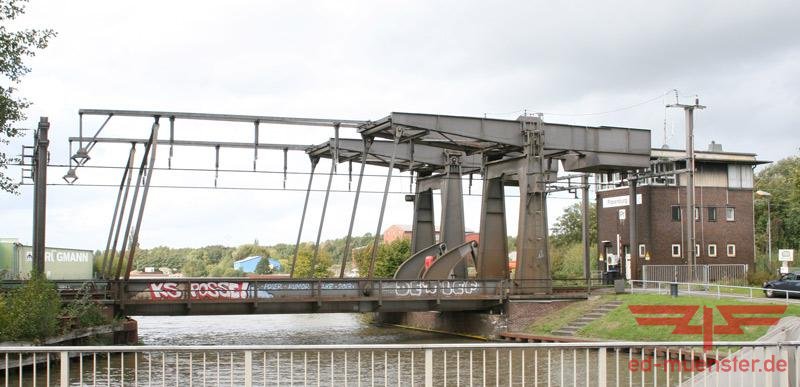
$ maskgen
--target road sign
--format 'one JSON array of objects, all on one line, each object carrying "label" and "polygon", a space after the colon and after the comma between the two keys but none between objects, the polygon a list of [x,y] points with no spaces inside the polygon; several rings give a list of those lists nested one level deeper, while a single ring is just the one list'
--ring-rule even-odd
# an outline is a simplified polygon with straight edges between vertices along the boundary
[{"label": "road sign", "polygon": [[778,253],[778,260],[781,261],[785,262],[789,262],[793,261],[793,256],[794,250],[792,249],[779,249]]}]

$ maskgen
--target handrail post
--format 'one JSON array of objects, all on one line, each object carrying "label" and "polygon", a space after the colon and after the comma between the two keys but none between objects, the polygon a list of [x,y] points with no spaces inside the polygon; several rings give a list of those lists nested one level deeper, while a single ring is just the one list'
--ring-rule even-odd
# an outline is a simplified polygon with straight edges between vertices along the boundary
[{"label": "handrail post", "polygon": [[[607,379],[606,348],[602,347],[598,349],[598,370],[597,387],[607,387]],[[587,379],[588,377],[588,370],[587,371]],[[587,381],[588,384],[588,378]]]},{"label": "handrail post", "polygon": [[244,369],[244,387],[252,387],[252,368],[253,370],[252,363],[252,351],[246,350],[244,356],[245,354]]},{"label": "handrail post", "polygon": [[428,348],[429,349],[425,349],[425,387],[433,387],[433,356],[432,349]]},{"label": "handrail post", "polygon": [[67,351],[61,351],[60,354],[60,385],[63,387],[69,387],[69,356]]}]

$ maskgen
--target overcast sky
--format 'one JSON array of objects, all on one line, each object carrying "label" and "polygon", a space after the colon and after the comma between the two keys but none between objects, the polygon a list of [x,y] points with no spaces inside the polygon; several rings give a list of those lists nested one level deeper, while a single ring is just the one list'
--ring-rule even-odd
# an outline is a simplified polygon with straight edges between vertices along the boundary
[{"label": "overcast sky", "polygon": [[[682,102],[691,102],[696,94],[708,108],[696,114],[696,147],[703,150],[711,140],[721,143],[726,151],[758,153],[759,159],[776,160],[799,153],[800,141],[797,124],[800,101],[800,3],[796,1],[565,2],[391,1],[251,1],[33,1],[17,26],[48,27],[59,32],[48,48],[28,62],[33,70],[22,82],[19,92],[33,102],[26,127],[34,128],[39,116],[50,117],[52,164],[64,164],[68,160],[67,137],[78,134],[78,109],[87,108],[156,110],[375,120],[395,111],[481,116],[512,119],[523,113],[545,112],[545,121],[577,124],[627,126],[652,130],[653,146],[684,147],[682,111],[665,111],[664,104],[675,102],[671,89],[677,89]],[[154,188],[149,196],[141,238],[142,247],[169,246],[237,245],[258,239],[262,244],[295,241],[304,194],[296,191],[177,190]],[[96,249],[104,248],[117,188],[49,187],[47,243],[51,246]],[[32,189],[26,185],[19,196],[0,194],[0,237],[13,237],[31,243]],[[252,142],[252,125],[178,121],[175,138]],[[260,142],[311,144],[322,142],[333,134],[328,128],[262,126]],[[344,236],[353,194],[333,193],[322,239]],[[218,186],[282,188],[280,174],[220,173]],[[175,148],[174,168],[214,168],[214,149]],[[214,173],[156,172],[153,185],[214,185]],[[148,119],[113,119],[103,135],[111,137],[146,137],[151,123]],[[364,194],[354,232],[375,232],[380,195]],[[89,165],[124,165],[128,146],[100,145],[94,150]],[[385,224],[411,223],[411,205],[400,195],[390,195]],[[252,169],[252,150],[222,150],[220,169]],[[118,184],[121,170],[79,169],[80,183]],[[315,239],[323,194],[313,192],[303,240]],[[281,171],[282,153],[262,151],[257,164],[260,171]],[[478,229],[480,203],[477,197],[465,198],[467,228]],[[551,220],[573,201],[568,193],[554,194],[549,207]],[[289,171],[308,172],[308,159],[301,153],[290,156]],[[340,166],[333,188],[348,189],[347,165]],[[508,198],[509,232],[516,230],[516,198]],[[321,161],[314,187],[323,188],[329,164]],[[307,175],[290,175],[288,188],[304,188]],[[91,135],[103,119],[86,117],[83,128]],[[370,176],[364,189],[381,190],[384,179]],[[66,168],[50,168],[49,182],[60,182]],[[392,191],[409,191],[408,177],[396,179]],[[32,141],[31,135],[8,146],[11,154]],[[158,150],[158,166],[167,166],[167,149]],[[345,130],[343,136],[354,137],[355,131]],[[18,167],[6,172],[18,177]],[[481,192],[477,181],[472,192]]]}]

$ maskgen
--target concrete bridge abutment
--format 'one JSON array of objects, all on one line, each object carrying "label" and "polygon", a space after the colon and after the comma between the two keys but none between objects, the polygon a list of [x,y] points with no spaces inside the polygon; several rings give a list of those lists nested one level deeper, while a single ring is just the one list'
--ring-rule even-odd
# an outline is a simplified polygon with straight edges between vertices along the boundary
[{"label": "concrete bridge abutment", "polygon": [[376,323],[394,325],[413,329],[483,338],[490,340],[500,339],[500,335],[507,332],[520,332],[549,313],[560,309],[578,300],[574,299],[555,299],[551,300],[515,300],[507,301],[497,308],[486,311],[471,311],[459,312],[437,311],[415,312],[378,312],[374,314]]}]

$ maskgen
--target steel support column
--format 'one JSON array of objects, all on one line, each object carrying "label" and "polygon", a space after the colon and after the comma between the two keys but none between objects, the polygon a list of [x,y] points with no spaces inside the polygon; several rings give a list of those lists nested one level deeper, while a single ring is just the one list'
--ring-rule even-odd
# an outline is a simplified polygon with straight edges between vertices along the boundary
[{"label": "steel support column", "polygon": [[[431,189],[422,188],[417,183],[414,204],[414,211],[412,229],[411,251],[413,255],[431,246],[436,243],[435,234],[433,198],[433,193]],[[430,173],[418,172],[418,180],[430,175]]]},{"label": "steel support column", "polygon": [[[526,155],[517,174],[519,179],[520,200],[517,245],[517,261],[515,273],[515,292],[524,294],[545,293],[552,293],[552,287],[548,243],[547,213],[545,188],[548,177],[545,173],[545,161],[543,155],[543,132],[539,126],[540,122],[526,123],[524,134],[526,146]],[[553,169],[547,168],[548,172]]]},{"label": "steel support column", "polygon": [[361,164],[353,205],[345,246],[344,255],[342,259],[339,278],[343,278],[347,262],[349,259],[351,251],[352,234],[359,201],[368,152],[373,139],[362,138],[363,148]]},{"label": "steel support column", "polygon": [[318,157],[310,157],[311,165],[311,169],[303,208],[296,242],[294,251],[290,273],[290,278],[294,278],[295,267],[298,255],[299,247],[302,235],[307,207],[308,203],[314,176],[314,172],[319,159]]},{"label": "steel support column", "polygon": [[[634,176],[634,178],[629,178],[629,216],[627,216],[629,224],[629,251],[631,263],[630,266],[631,273],[629,273],[631,279],[641,278],[639,275],[639,263],[638,251],[637,228],[636,200],[637,180]],[[629,176],[633,176],[634,171],[629,172]]]},{"label": "steel support column", "polygon": [[48,151],[49,143],[48,134],[50,125],[47,117],[41,117],[38,126],[35,138],[35,151],[34,158],[35,166],[33,169],[34,185],[34,212],[32,245],[32,266],[35,273],[41,275],[45,274],[46,228],[46,206],[47,184],[47,167],[49,156]]},{"label": "steel support column", "polygon": [[[452,248],[462,245],[465,240],[465,234],[463,198],[461,175],[461,165],[460,154],[452,152],[447,152],[448,161],[442,181],[441,192],[442,213],[440,227],[440,241],[444,242],[448,248]],[[454,267],[453,274],[453,278],[467,278],[466,262],[462,262]]]},{"label": "steel support column", "polygon": [[581,204],[582,226],[582,249],[584,273],[585,280],[587,285],[587,289],[591,289],[591,274],[590,255],[589,224],[590,220],[589,191],[588,173],[586,173],[581,176]]},{"label": "steel support column", "polygon": [[483,185],[480,227],[480,241],[478,248],[477,276],[481,279],[508,279],[508,248],[506,224],[505,201],[503,177],[484,180]]}]

